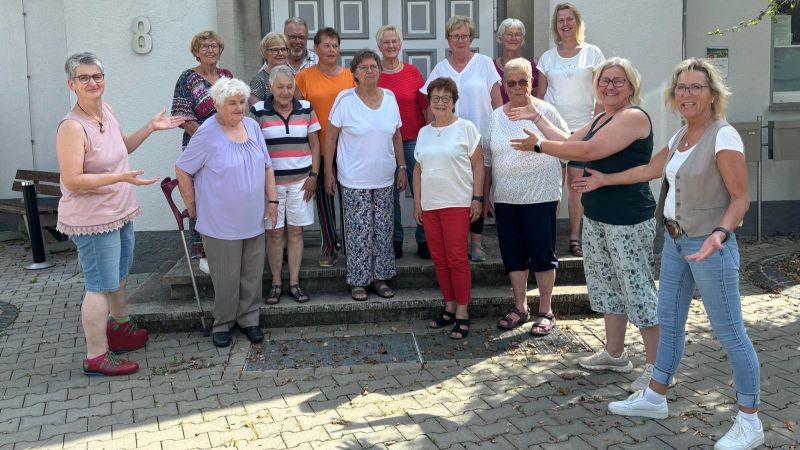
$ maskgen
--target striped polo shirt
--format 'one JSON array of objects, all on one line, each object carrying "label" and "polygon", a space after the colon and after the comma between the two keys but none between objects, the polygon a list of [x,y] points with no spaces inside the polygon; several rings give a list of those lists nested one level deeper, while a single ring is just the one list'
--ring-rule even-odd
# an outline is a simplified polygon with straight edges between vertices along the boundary
[{"label": "striped polo shirt", "polygon": [[290,184],[305,179],[312,168],[312,154],[308,137],[309,133],[317,132],[321,127],[314,111],[308,101],[293,99],[293,108],[288,117],[284,117],[274,109],[273,98],[270,94],[265,100],[255,103],[251,109],[261,128],[274,169],[277,184],[281,185]]}]

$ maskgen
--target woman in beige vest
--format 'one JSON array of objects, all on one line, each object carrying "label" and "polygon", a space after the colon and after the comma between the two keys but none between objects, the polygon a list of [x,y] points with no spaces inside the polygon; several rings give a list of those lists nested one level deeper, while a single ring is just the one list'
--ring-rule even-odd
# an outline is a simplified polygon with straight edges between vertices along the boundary
[{"label": "woman in beige vest", "polygon": [[740,225],[749,206],[748,181],[742,141],[737,132],[724,119],[728,91],[718,71],[706,60],[690,59],[679,63],[674,72],[666,97],[667,106],[680,114],[685,123],[648,165],[611,175],[590,171],[593,176],[577,179],[573,186],[588,191],[602,185],[623,184],[662,177],[662,187],[656,217],[665,224],[665,238],[660,276],[658,315],[661,333],[654,372],[648,388],[637,392],[624,401],[610,402],[611,413],[664,419],[669,415],[665,395],[683,354],[685,342],[685,326],[694,288],[699,289],[709,320],[731,363],[739,410],[732,427],[715,445],[715,449],[752,449],[764,442],[763,428],[756,413],[760,402],[759,361],[743,324],[739,291],[739,254],[734,230]]}]

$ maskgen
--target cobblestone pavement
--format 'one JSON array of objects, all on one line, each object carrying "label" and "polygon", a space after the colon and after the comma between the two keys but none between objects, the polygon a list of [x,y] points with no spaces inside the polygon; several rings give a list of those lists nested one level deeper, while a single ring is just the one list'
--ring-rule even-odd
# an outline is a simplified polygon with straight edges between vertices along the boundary
[{"label": "cobblestone pavement", "polygon": [[[82,375],[80,365],[85,349],[78,316],[83,284],[73,252],[48,256],[57,267],[36,273],[20,268],[29,258],[22,241],[0,243],[0,302],[9,302],[19,310],[15,321],[0,334],[0,450],[27,448],[276,448],[316,449],[383,448],[398,449],[651,448],[709,448],[729,427],[735,401],[729,367],[698,302],[690,311],[686,352],[676,385],[670,392],[670,418],[660,421],[606,415],[607,400],[624,398],[627,386],[638,374],[590,373],[577,368],[576,359],[586,353],[543,355],[513,349],[492,358],[443,361],[425,364],[403,363],[263,372],[242,372],[249,346],[239,335],[230,349],[217,350],[199,332],[155,335],[146,349],[129,354],[143,369],[130,377],[92,378]],[[742,302],[750,332],[762,364],[762,415],[769,447],[796,448],[800,436],[800,324],[800,300],[756,287],[744,276]],[[405,332],[421,329],[424,323],[388,323],[266,330],[270,339],[307,338]],[[761,244],[742,244],[743,266],[773,255],[800,251],[800,240],[776,237]],[[602,346],[603,327],[601,318],[558,320],[596,350]],[[632,328],[628,340],[636,365],[643,364],[641,340]],[[149,274],[130,275],[131,290]],[[474,330],[493,327],[493,321],[483,320],[474,324]]]}]

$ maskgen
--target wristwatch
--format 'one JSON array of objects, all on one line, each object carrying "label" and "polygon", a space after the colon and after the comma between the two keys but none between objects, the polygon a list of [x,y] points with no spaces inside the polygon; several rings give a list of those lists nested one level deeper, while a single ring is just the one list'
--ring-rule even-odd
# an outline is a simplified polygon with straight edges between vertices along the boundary
[{"label": "wristwatch", "polygon": [[310,171],[308,175],[309,177],[313,177],[317,178],[318,176],[318,172]]},{"label": "wristwatch", "polygon": [[484,202],[484,196],[472,196],[472,201]]},{"label": "wristwatch", "polygon": [[537,142],[538,143],[534,144],[534,149],[532,150],[536,153],[542,153],[542,149],[539,143]]},{"label": "wristwatch", "polygon": [[730,231],[723,227],[717,227],[713,229],[712,233],[717,232],[717,231],[722,232],[725,236],[723,240],[721,241],[722,243],[726,242],[729,238],[731,233]]}]

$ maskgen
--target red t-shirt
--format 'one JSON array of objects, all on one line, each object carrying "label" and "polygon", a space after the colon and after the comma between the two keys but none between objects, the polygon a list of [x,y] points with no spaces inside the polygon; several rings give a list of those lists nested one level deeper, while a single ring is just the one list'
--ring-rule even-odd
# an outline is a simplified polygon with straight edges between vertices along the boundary
[{"label": "red t-shirt", "polygon": [[395,95],[398,105],[402,122],[400,130],[403,141],[416,139],[420,129],[426,125],[423,112],[428,106],[427,97],[418,90],[426,83],[416,66],[412,64],[405,63],[401,71],[392,74],[382,73],[378,82],[378,86],[392,91]]}]

